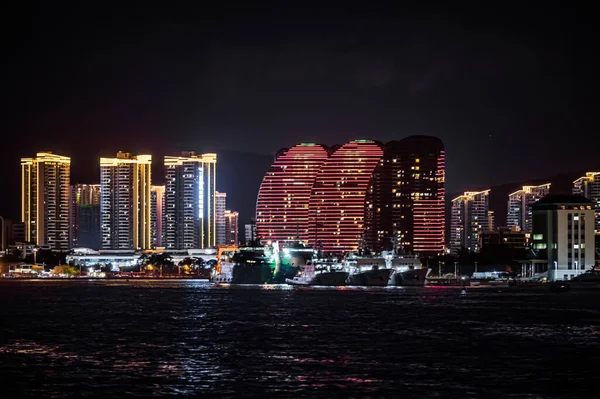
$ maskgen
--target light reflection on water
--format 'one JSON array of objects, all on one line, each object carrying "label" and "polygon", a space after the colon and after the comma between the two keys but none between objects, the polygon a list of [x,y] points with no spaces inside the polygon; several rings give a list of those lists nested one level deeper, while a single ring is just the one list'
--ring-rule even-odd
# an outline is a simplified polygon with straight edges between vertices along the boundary
[{"label": "light reflection on water", "polygon": [[252,286],[212,285],[204,281],[102,281],[32,281],[0,282],[0,375],[11,384],[4,384],[7,393],[53,396],[91,395],[104,396],[213,395],[239,397],[254,393],[260,397],[393,397],[410,396],[457,397],[594,397],[600,378],[594,367],[583,367],[582,361],[592,365],[600,360],[600,295],[574,292],[554,294],[544,290],[470,290],[467,297],[459,297],[457,289],[437,288],[292,287],[285,285]]}]

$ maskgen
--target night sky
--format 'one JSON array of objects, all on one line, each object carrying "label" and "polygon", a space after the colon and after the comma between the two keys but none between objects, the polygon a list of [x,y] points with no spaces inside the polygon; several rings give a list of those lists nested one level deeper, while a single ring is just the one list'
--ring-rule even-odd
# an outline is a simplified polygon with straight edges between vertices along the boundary
[{"label": "night sky", "polygon": [[[332,145],[356,138],[395,140],[414,134],[439,135],[447,148],[447,188],[451,192],[552,175],[562,171],[600,169],[598,31],[593,25],[596,14],[588,9],[536,7],[503,2],[480,9],[427,5],[423,9],[355,8],[310,8],[307,2],[276,9],[256,7],[241,8],[233,2],[215,10],[215,3],[196,8],[156,7],[124,1],[114,8],[107,2],[46,2],[25,8],[3,8],[1,81],[2,167],[3,187],[0,214],[18,217],[20,174],[19,158],[45,149],[72,157],[72,182],[97,183],[99,178],[98,156],[113,156],[119,150],[153,154],[155,183],[162,183],[162,155],[186,150],[217,151],[230,161],[218,178],[221,191],[238,192],[230,201],[231,208],[254,209],[256,190],[270,158],[277,150],[306,140]],[[232,188],[247,179],[243,190]],[[265,155],[255,158],[237,152]]]}]

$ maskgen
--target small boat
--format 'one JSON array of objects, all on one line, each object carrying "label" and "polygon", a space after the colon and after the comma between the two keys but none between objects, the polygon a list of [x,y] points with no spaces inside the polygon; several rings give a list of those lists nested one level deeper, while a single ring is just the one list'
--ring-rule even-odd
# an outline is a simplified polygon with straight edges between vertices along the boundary
[{"label": "small boat", "polygon": [[591,269],[587,271],[576,276],[569,281],[568,281],[570,289],[577,289],[575,290],[584,289],[600,290],[600,270]]},{"label": "small boat", "polygon": [[349,273],[344,271],[323,271],[319,272],[315,270],[315,266],[311,264],[307,264],[302,268],[300,274],[292,278],[293,279],[288,278],[285,280],[287,284],[294,285],[325,286],[339,286],[344,285]]}]

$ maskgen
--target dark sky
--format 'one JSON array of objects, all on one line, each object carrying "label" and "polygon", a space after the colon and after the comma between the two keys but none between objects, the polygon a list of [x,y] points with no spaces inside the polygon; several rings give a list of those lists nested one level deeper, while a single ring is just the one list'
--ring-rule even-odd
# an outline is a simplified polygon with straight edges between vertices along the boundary
[{"label": "dark sky", "polygon": [[[171,6],[172,2],[162,2],[167,8],[147,5],[153,2],[121,2],[113,8],[109,2],[41,2],[23,8],[3,8],[1,83],[3,148],[0,164],[5,182],[0,214],[14,215],[18,212],[19,158],[47,149],[73,157],[73,180],[98,182],[98,156],[112,156],[119,148],[135,153],[152,152],[157,164],[165,153],[184,151],[238,151],[272,155],[277,149],[306,140],[332,144],[363,137],[387,141],[415,134],[429,134],[441,137],[447,148],[447,179],[449,192],[551,175],[561,171],[599,167],[598,35],[592,10],[534,5],[486,2],[486,8],[426,5],[421,9],[324,7],[311,8],[307,2],[290,3],[281,8],[239,7],[235,2],[191,8]],[[220,177],[232,185],[245,172],[263,174],[242,164],[227,168],[241,172]],[[156,182],[162,182],[158,165],[155,169]],[[254,192],[243,200],[254,204]]]}]

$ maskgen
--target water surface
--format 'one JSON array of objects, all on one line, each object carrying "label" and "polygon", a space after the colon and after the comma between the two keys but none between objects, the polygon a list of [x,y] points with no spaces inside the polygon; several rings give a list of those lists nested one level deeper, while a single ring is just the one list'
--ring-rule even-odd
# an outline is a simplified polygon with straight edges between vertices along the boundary
[{"label": "water surface", "polygon": [[471,289],[465,298],[454,288],[315,288],[279,286],[214,286],[202,281],[37,281],[0,281],[0,375],[4,381],[2,392],[26,396],[69,397],[73,395],[107,397],[131,396],[198,395],[229,397],[433,397],[497,397],[542,398],[598,397],[600,382],[600,294],[577,292],[551,293],[544,289]]}]

